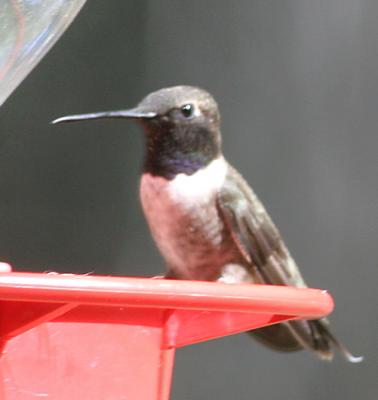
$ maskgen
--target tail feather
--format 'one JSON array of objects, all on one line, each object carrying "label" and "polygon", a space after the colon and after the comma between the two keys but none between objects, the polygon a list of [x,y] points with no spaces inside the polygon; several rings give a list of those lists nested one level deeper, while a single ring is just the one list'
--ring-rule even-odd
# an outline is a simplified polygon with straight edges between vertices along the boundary
[{"label": "tail feather", "polygon": [[337,349],[346,360],[352,363],[357,363],[362,361],[364,357],[356,357],[331,333],[327,319],[321,319],[317,320],[296,320],[278,324],[258,329],[250,332],[258,341],[276,350],[287,352],[300,350],[306,348],[315,352],[321,359],[329,361],[333,360],[334,349]]},{"label": "tail feather", "polygon": [[252,337],[262,344],[271,348],[278,351],[287,352],[292,352],[297,351],[303,349],[302,343],[301,345],[298,341],[292,333],[287,324],[280,323],[257,329],[248,332]]},{"label": "tail feather", "polygon": [[315,326],[317,331],[322,337],[326,339],[329,345],[331,345],[338,350],[343,357],[348,361],[352,363],[358,363],[363,361],[364,357],[362,356],[354,356],[341,341],[336,338],[330,330],[328,326],[328,321],[325,319],[318,320],[308,321],[311,325]]}]

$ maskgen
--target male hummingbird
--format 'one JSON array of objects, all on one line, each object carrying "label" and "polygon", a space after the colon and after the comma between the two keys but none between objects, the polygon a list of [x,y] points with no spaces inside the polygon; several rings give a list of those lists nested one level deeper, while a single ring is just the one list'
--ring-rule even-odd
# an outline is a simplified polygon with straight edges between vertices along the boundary
[{"label": "male hummingbird", "polygon": [[[146,151],[143,172],[140,185],[140,196],[143,209],[155,242],[166,262],[168,278],[214,281],[230,283],[257,283],[306,287],[305,283],[279,232],[260,201],[245,180],[224,158],[221,146],[220,115],[214,98],[206,91],[196,87],[186,86],[176,86],[159,90],[148,95],[134,108],[128,110],[101,112],[67,116],[57,119],[52,123],[59,123],[104,118],[125,118],[141,122],[146,138]],[[358,362],[363,358],[353,356],[347,349],[330,331],[328,320],[323,318],[316,320],[288,322],[250,331],[260,342],[277,350],[289,352],[305,348],[313,350],[321,359],[332,360],[334,348],[338,349],[349,362]]]}]

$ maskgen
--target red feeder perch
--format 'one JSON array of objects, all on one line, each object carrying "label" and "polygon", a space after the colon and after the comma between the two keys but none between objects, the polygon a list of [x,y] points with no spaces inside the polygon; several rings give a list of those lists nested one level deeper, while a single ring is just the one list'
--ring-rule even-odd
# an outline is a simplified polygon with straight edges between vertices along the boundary
[{"label": "red feeder perch", "polygon": [[0,360],[0,398],[6,400],[31,400],[47,398],[57,400],[89,399],[94,400],[168,400],[169,394],[175,349],[185,345],[244,331],[295,318],[318,318],[332,312],[333,300],[325,291],[277,286],[251,285],[231,285],[216,283],[135,278],[106,277],[29,273],[14,273],[5,270],[0,276],[1,321],[2,354]]}]

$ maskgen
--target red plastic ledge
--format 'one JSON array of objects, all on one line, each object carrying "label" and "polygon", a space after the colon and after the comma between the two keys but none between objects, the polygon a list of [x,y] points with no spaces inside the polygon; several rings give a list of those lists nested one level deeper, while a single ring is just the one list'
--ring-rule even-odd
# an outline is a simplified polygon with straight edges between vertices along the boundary
[{"label": "red plastic ledge", "polygon": [[72,303],[77,303],[90,305],[127,306],[197,310],[247,312],[259,312],[290,315],[306,318],[317,318],[330,313],[333,308],[333,302],[331,297],[325,290],[279,286],[242,284],[226,284],[210,282],[186,281],[159,279],[87,276],[63,274],[11,273],[2,273],[0,277],[0,296],[3,300]]},{"label": "red plastic ledge", "polygon": [[56,400],[71,400],[85,398],[102,400],[106,398],[136,400],[168,400],[175,348],[205,340],[261,327],[291,319],[303,318],[308,319],[323,317],[333,310],[333,301],[330,295],[323,290],[261,285],[232,285],[217,283],[138,278],[86,276],[65,274],[13,273],[4,267],[0,275],[0,336],[3,346],[0,361],[0,398],[6,400],[31,400],[37,397],[52,397]]},{"label": "red plastic ledge", "polygon": [[[265,325],[283,320],[297,318],[314,319],[329,314],[333,308],[333,300],[326,291],[315,289],[306,289],[281,286],[255,285],[246,284],[234,285],[209,282],[167,280],[163,279],[131,278],[88,276],[66,274],[2,273],[0,277],[0,297],[3,303],[3,318],[7,316],[12,317],[0,327],[0,338],[12,337],[41,323],[53,320],[80,306],[101,306],[110,307],[108,313],[115,312],[114,307],[123,307],[170,310],[169,318],[175,321],[175,340],[172,334],[167,334],[167,347],[176,347],[210,338],[237,332],[244,329],[258,327],[261,321]],[[195,315],[196,325],[207,320],[204,332],[189,327],[178,334],[178,323],[188,325]],[[234,318],[232,323],[228,322],[227,329],[215,325],[220,316],[219,312],[231,312],[227,319]],[[251,324],[252,313],[258,319],[258,325]],[[24,306],[29,303],[25,316]],[[89,314],[87,319],[82,313],[83,320],[88,320]],[[199,310],[202,313],[192,313]]]}]

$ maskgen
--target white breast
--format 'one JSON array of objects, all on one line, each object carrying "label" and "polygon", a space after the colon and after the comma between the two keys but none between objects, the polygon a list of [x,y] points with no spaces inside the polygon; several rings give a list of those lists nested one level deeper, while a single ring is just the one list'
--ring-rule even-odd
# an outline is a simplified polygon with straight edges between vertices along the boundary
[{"label": "white breast", "polygon": [[206,199],[221,188],[225,178],[227,170],[227,165],[223,157],[212,161],[207,167],[200,170],[193,174],[193,175],[179,174],[172,180],[168,182],[167,189],[172,200],[177,201],[183,204],[191,205],[193,203],[197,205],[200,202]]},{"label": "white breast", "polygon": [[141,177],[140,195],[143,208],[154,239],[170,268],[183,271],[195,266],[200,262],[199,258],[203,256],[203,243],[208,247],[219,245],[222,239],[220,235],[221,229],[219,225],[221,224],[215,205],[215,198],[225,179],[227,171],[227,163],[222,157],[213,161],[206,167],[191,175],[179,174],[173,179],[169,180],[146,173]]}]

